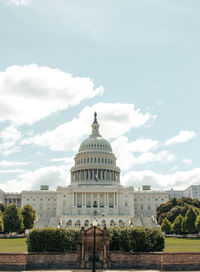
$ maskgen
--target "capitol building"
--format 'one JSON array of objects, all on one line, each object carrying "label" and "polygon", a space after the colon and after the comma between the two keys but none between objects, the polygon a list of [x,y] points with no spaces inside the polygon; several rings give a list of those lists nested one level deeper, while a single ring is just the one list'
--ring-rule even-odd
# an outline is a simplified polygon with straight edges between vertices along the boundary
[{"label": "capitol building", "polygon": [[[166,202],[173,197],[189,196],[198,199],[200,195],[200,186],[191,186],[184,191],[176,191],[172,189],[168,191],[152,191],[150,185],[143,185],[141,189],[136,191],[132,186],[126,187],[122,186],[120,182],[120,169],[117,165],[117,159],[112,150],[110,143],[100,135],[99,126],[97,119],[97,115],[95,112],[91,134],[81,144],[77,153],[74,159],[75,163],[71,170],[71,184],[68,186],[61,186],[57,187],[56,191],[49,190],[48,184],[41,186],[40,190],[32,191],[23,191],[20,193],[7,193],[0,190],[0,201],[8,205],[14,203],[21,208],[28,203],[35,209],[37,217],[36,225],[39,227],[53,226],[51,227],[64,226],[90,226],[95,216],[100,226],[123,225],[148,226],[155,226],[155,220],[156,208],[161,204]],[[197,191],[197,195],[194,197],[193,193]]]}]

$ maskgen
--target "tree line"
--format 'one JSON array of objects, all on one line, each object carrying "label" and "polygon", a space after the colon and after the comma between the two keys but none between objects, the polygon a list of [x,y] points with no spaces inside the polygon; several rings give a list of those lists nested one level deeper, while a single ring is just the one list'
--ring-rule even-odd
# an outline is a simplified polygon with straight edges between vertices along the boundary
[{"label": "tree line", "polygon": [[14,232],[21,233],[25,232],[25,230],[33,228],[36,217],[36,213],[32,206],[28,204],[26,205],[21,209],[18,208],[16,204],[12,204],[8,206],[6,206],[2,203],[0,203],[0,233],[10,233]]},{"label": "tree line", "polygon": [[161,226],[161,230],[167,234],[173,233],[178,234],[193,234],[200,233],[200,201],[196,199],[193,199],[188,197],[184,197],[179,199],[174,198],[170,200],[166,203],[160,205],[157,209],[157,218],[158,224],[162,225]]}]

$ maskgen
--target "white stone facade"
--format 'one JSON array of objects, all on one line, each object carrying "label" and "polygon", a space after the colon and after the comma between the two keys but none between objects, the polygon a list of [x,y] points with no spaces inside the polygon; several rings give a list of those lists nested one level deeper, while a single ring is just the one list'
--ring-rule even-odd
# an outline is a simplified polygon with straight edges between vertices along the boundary
[{"label": "white stone facade", "polygon": [[[83,141],[74,159],[75,163],[71,170],[71,183],[69,186],[57,187],[57,191],[50,191],[47,186],[41,186],[41,190],[35,191],[22,191],[22,193],[5,193],[0,189],[0,202],[4,202],[7,205],[14,203],[21,207],[28,203],[36,210],[37,218],[37,226],[41,227],[48,226],[59,226],[57,225],[69,226],[73,225],[78,226],[89,226],[92,222],[94,216],[100,225],[119,225],[123,224],[144,225],[151,225],[152,221],[155,217],[156,209],[160,204],[165,203],[173,197],[183,196],[184,191],[176,191],[172,190],[160,192],[151,190],[149,185],[142,186],[142,190],[134,191],[134,187],[123,187],[120,183],[120,170],[116,163],[116,158],[108,141],[101,137],[99,133],[99,125],[95,114],[91,135]],[[200,199],[200,186],[190,186],[186,191],[184,195]]]}]

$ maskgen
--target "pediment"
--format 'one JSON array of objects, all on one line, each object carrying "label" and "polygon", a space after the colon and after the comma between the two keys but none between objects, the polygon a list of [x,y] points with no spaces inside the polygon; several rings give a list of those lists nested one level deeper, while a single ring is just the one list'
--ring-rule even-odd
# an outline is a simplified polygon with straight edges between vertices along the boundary
[{"label": "pediment", "polygon": [[[92,235],[94,231],[94,227],[89,227],[89,228],[85,230],[85,235],[88,235],[92,233]],[[96,234],[102,234],[105,232],[103,230],[98,227],[96,227]]]}]

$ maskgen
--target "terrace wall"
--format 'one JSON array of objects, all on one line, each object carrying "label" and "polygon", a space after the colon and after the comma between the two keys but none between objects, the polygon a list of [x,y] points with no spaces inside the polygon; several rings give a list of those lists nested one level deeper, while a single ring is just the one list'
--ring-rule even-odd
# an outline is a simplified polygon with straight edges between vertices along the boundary
[{"label": "terrace wall", "polygon": [[[110,252],[109,256],[110,258],[110,268],[117,269],[146,269],[171,270],[200,270],[200,253],[159,253],[136,253],[114,252]],[[38,269],[66,269],[75,268],[80,269],[80,252],[68,252],[66,253],[0,253],[0,270],[10,271]]]}]

